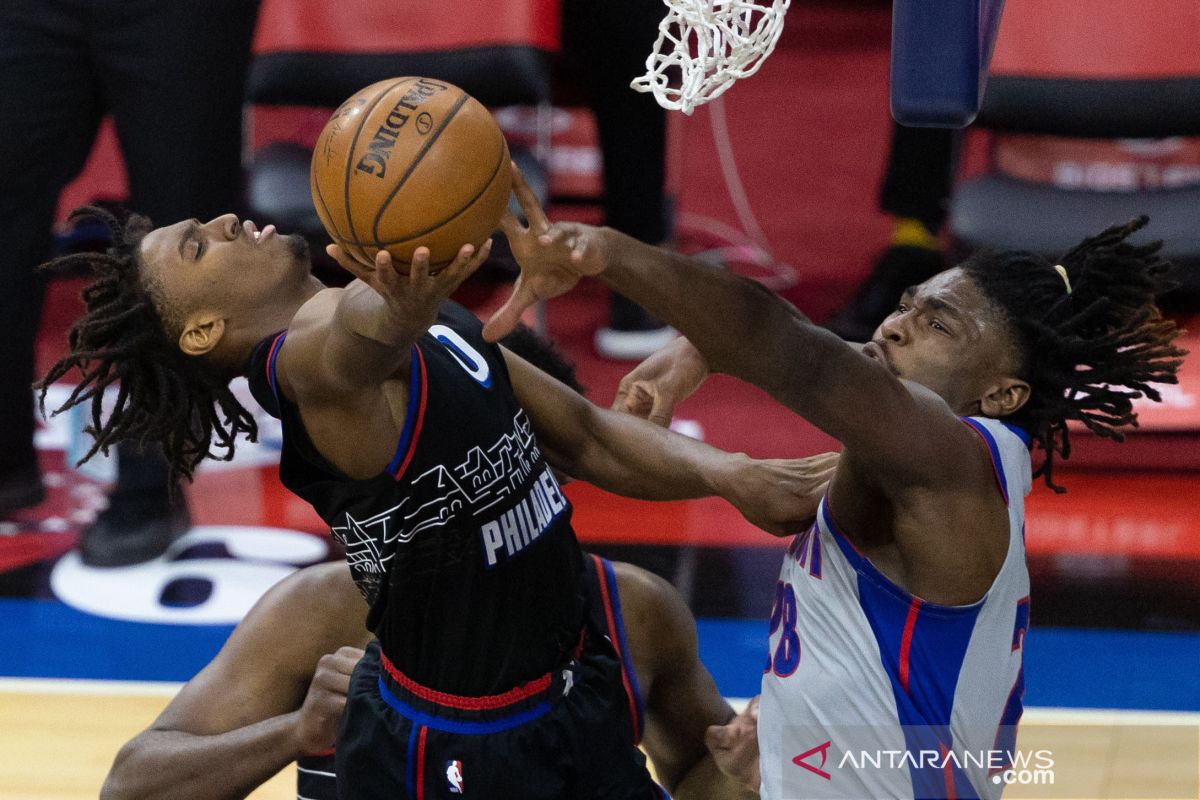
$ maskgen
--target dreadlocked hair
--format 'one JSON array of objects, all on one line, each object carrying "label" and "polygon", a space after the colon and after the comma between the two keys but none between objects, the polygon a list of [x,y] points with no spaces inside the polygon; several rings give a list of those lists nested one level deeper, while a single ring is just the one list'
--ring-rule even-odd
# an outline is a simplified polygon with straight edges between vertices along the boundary
[{"label": "dreadlocked hair", "polygon": [[1169,287],[1165,277],[1171,265],[1160,256],[1161,242],[1133,245],[1126,238],[1146,225],[1148,217],[1142,216],[1083,241],[1059,260],[1068,280],[1047,260],[1030,252],[981,252],[960,265],[1006,319],[1016,339],[1019,375],[1032,387],[1027,403],[1008,419],[1028,431],[1035,444],[1044,451],[1044,459],[1035,474],[1057,493],[1065,490],[1053,482],[1054,460],[1070,458],[1069,421],[1077,421],[1099,436],[1123,442],[1122,427],[1138,425],[1132,401],[1143,396],[1160,402],[1160,394],[1151,384],[1177,384],[1176,372],[1186,352],[1171,344],[1180,333],[1173,322],[1163,319],[1155,304],[1156,294]]},{"label": "dreadlocked hair", "polygon": [[[124,223],[106,209],[88,206],[72,212],[69,221],[95,220],[104,224],[112,235],[106,252],[83,252],[59,258],[43,266],[52,270],[85,268],[97,276],[81,293],[87,312],[69,328],[69,354],[57,362],[33,388],[40,390],[40,406],[44,415],[47,388],[73,370],[79,370],[80,380],[54,415],[90,400],[91,421],[86,430],[95,440],[79,464],[120,441],[160,442],[172,471],[172,478],[191,478],[199,461],[206,456],[229,461],[233,456],[235,439],[243,432],[253,442],[258,432],[252,414],[234,397],[227,380],[201,360],[184,355],[174,342],[155,303],[156,290],[146,285],[141,275],[137,246],[152,227],[147,218],[132,214]],[[104,419],[104,389],[118,383],[115,402]]]}]

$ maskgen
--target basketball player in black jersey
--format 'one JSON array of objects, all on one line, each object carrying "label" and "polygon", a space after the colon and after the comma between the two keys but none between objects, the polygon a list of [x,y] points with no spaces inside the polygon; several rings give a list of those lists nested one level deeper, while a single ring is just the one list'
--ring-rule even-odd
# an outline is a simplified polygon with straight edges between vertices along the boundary
[{"label": "basketball player in black jersey", "polygon": [[[91,400],[97,448],[128,438],[161,440],[174,469],[186,475],[216,446],[229,458],[239,433],[253,433],[253,420],[227,388],[232,376],[247,375],[256,399],[283,422],[282,482],[316,509],[346,547],[351,573],[369,603],[367,626],[376,636],[356,670],[338,748],[339,793],[354,797],[451,797],[462,789],[444,776],[450,765],[493,797],[650,797],[656,791],[625,731],[631,723],[615,649],[587,623],[584,561],[570,526],[571,510],[549,466],[619,493],[650,500],[720,495],[768,530],[789,530],[807,497],[791,462],[754,462],[669,433],[642,420],[597,408],[521,359],[483,340],[479,321],[445,299],[488,255],[467,245],[444,271],[430,276],[427,250],[419,247],[407,276],[396,270],[386,252],[364,267],[332,247],[331,254],[358,279],[344,289],[328,289],[313,277],[301,241],[229,215],[154,229],[137,217],[124,226],[98,212],[113,228],[116,247],[87,259],[101,277],[83,293],[88,312],[71,330],[71,352],[44,378],[43,387],[77,367],[81,382],[63,407]],[[101,406],[102,388],[120,379],[113,410]]]},{"label": "basketball player in black jersey", "polygon": [[[185,686],[150,727],[121,748],[101,793],[102,800],[147,800],[158,797],[185,800],[243,797],[295,758],[298,762],[298,795],[311,800],[335,800],[334,759],[331,753],[352,670],[371,637],[361,625],[366,607],[343,564],[318,565],[299,571],[273,587],[247,615],[212,662]],[[586,557],[594,623],[608,632],[610,609],[614,636],[633,671],[626,672],[637,725],[622,732],[635,742],[638,732],[660,782],[676,800],[754,797],[717,771],[703,741],[706,727],[726,723],[733,715],[698,658],[694,623],[680,595],[664,580],[635,566]],[[465,784],[466,793],[486,795],[486,788]]]},{"label": "basketball player in black jersey", "polygon": [[[122,747],[100,793],[102,800],[140,800],[167,795],[177,800],[243,797],[294,758],[298,765],[298,796],[312,800],[335,800],[336,790],[332,749],[352,670],[371,638],[362,625],[366,607],[345,566],[337,562],[300,570],[271,588],[248,613],[216,657],[175,697],[150,728]],[[593,624],[622,646],[623,675],[640,725],[629,734],[640,735],[660,781],[676,800],[742,798],[754,796],[717,771],[704,746],[705,727],[724,726],[733,715],[698,657],[694,623],[682,598],[669,583],[639,567],[589,556],[587,585]],[[573,369],[548,343],[529,329],[521,328],[504,338],[504,346],[581,394]],[[814,497],[819,493],[819,479],[828,474],[828,459],[813,459]]]}]

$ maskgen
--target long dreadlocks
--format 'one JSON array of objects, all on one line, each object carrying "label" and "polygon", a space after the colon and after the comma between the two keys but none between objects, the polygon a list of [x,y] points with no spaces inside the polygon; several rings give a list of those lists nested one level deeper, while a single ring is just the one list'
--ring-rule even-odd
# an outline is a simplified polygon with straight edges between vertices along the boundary
[{"label": "long dreadlocks", "polygon": [[[191,478],[197,463],[206,456],[228,461],[233,456],[236,437],[243,432],[252,442],[258,433],[252,414],[237,401],[225,378],[199,360],[182,354],[167,328],[153,288],[146,285],[141,275],[137,246],[152,227],[148,219],[134,214],[123,224],[108,210],[87,206],[72,213],[71,222],[94,218],[109,227],[112,242],[105,253],[85,252],[62,257],[46,266],[54,269],[86,267],[98,276],[82,293],[87,313],[69,329],[69,354],[57,362],[37,385],[44,414],[47,387],[76,368],[81,376],[78,384],[56,413],[91,400],[91,423],[86,429],[95,441],[79,463],[123,440],[161,442],[174,476]],[[104,418],[104,390],[115,382],[119,384],[112,411]]]},{"label": "long dreadlocks", "polygon": [[1172,322],[1162,318],[1155,305],[1155,295],[1164,289],[1170,264],[1160,256],[1161,241],[1139,246],[1128,243],[1125,239],[1149,222],[1145,215],[1087,239],[1066,254],[1056,266],[1029,252],[979,253],[960,265],[1006,318],[1017,339],[1019,375],[1031,385],[1030,399],[1010,420],[1026,429],[1046,455],[1037,472],[1056,493],[1064,490],[1054,484],[1052,475],[1056,454],[1065,460],[1071,454],[1067,422],[1077,420],[1098,436],[1123,441],[1122,426],[1138,424],[1132,401],[1143,396],[1158,401],[1161,395],[1151,384],[1177,383],[1176,373],[1185,352],[1171,343],[1180,333]]}]

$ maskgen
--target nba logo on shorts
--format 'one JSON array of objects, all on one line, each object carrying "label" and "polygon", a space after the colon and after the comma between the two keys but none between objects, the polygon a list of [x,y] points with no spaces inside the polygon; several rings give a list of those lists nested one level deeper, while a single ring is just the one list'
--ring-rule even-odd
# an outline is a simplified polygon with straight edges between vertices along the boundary
[{"label": "nba logo on shorts", "polygon": [[462,794],[463,790],[462,762],[458,760],[447,761],[445,770],[449,792],[453,793]]}]

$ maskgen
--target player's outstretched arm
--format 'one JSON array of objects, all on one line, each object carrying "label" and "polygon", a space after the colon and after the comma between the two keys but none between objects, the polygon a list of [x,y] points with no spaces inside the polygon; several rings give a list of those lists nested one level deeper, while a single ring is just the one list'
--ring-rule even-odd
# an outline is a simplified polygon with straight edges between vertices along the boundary
[{"label": "player's outstretched arm", "polygon": [[325,750],[334,742],[351,670],[363,652],[352,645],[363,644],[366,607],[342,562],[308,568],[286,578],[264,595],[233,633],[213,661],[182,689],[152,725],[121,748],[101,790],[103,800],[150,799],[207,800],[244,797],[300,755]]},{"label": "player's outstretched arm", "polygon": [[528,226],[507,217],[503,226],[522,271],[511,299],[489,322],[484,335],[493,340],[504,334],[530,303],[567,292],[580,278],[594,275],[685,335],[713,371],[727,373],[759,387],[846,445],[856,458],[875,462],[889,478],[903,482],[934,476],[958,481],[963,466],[955,461],[954,452],[974,453],[973,447],[946,448],[946,440],[969,440],[970,434],[942,399],[923,387],[901,381],[882,362],[865,358],[858,348],[814,324],[789,303],[757,282],[682,255],[641,243],[614,230],[572,223],[550,223],[527,184],[515,171],[514,188],[528,220]]},{"label": "player's outstretched arm", "polygon": [[280,355],[279,368],[282,385],[296,387],[309,397],[343,397],[396,376],[408,363],[412,344],[435,322],[438,306],[485,261],[492,245],[490,240],[477,250],[465,244],[454,261],[436,274],[430,274],[428,248],[417,248],[408,275],[398,272],[388,252],[380,250],[371,268],[356,261],[334,244],[327,248],[330,255],[357,279],[341,291],[310,302],[296,315]]},{"label": "player's outstretched arm", "polygon": [[814,517],[817,502],[832,474],[837,457],[831,454],[796,460],[754,460],[743,454],[729,453],[666,430],[634,416],[597,407],[561,383],[509,351],[504,352],[517,399],[529,416],[539,443],[551,464],[561,471],[620,495],[644,500],[675,500],[718,495],[734,505],[751,522],[776,536],[801,531]]}]

